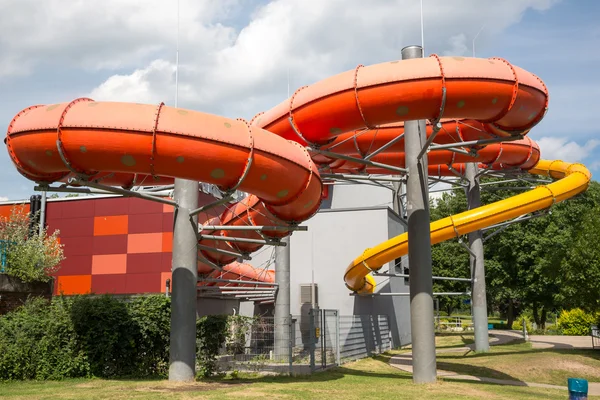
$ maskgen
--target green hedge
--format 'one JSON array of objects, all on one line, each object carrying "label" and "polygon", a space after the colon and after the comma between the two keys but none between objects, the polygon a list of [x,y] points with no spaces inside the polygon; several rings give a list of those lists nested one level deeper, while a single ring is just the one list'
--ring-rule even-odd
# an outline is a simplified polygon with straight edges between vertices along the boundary
[{"label": "green hedge", "polygon": [[590,335],[591,327],[595,323],[598,318],[598,313],[588,313],[578,307],[569,311],[563,310],[557,320],[559,329],[561,330],[564,335]]},{"label": "green hedge", "polygon": [[38,298],[34,298],[18,309],[0,318],[0,380],[36,379],[59,379],[73,377],[139,377],[165,374],[168,368],[169,325],[170,319],[170,300],[163,296],[136,297],[129,302],[106,296],[54,297],[51,302]]},{"label": "green hedge", "polygon": [[[125,299],[120,299],[109,295],[92,296],[54,297],[50,302],[41,298],[32,298],[17,310],[0,317],[0,380],[55,380],[67,378],[96,376],[105,378],[164,376],[168,373],[171,305],[170,299],[162,295],[154,295]],[[225,346],[230,354],[243,351],[246,333],[254,319],[249,317],[220,315],[213,315],[197,319],[197,357],[200,376],[209,376],[218,372],[216,359],[220,350]]]}]

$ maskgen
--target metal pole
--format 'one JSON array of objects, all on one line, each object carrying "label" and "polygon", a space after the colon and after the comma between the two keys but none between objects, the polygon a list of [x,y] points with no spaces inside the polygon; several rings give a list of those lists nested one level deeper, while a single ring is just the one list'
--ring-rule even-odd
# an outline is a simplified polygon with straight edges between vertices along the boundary
[{"label": "metal pole", "polygon": [[[198,207],[199,187],[199,182],[181,179],[176,179],[174,196],[179,206],[175,211],[175,219],[173,236],[171,305],[172,309],[170,341],[170,358],[169,381],[192,381],[195,377],[196,343],[196,288],[198,276],[197,269],[197,258],[198,254],[196,233],[190,220],[189,211]],[[197,216],[193,216],[194,222],[197,223]]]},{"label": "metal pole", "polygon": [[[424,120],[405,121],[405,139],[406,165],[408,170],[407,189],[408,232],[410,287],[411,332],[413,355],[413,383],[428,383],[436,381],[436,364],[434,322],[432,280],[432,266],[430,236],[430,222],[429,207],[427,158],[418,159],[418,155],[426,142],[426,126]],[[423,53],[421,46],[409,46],[402,49],[402,59],[421,58]]]},{"label": "metal pole", "polygon": [[47,202],[47,193],[44,189],[44,191],[42,191],[41,200],[40,218],[39,221],[39,235],[42,235],[44,231],[45,225],[46,204]]},{"label": "metal pole", "polygon": [[[471,275],[473,277],[471,303],[474,328],[475,344],[475,350],[478,352],[489,352],[487,308],[485,276],[483,244],[483,237],[481,229],[468,234],[469,244],[471,251],[470,259]],[[467,194],[468,208],[473,209],[481,206],[479,180],[476,176],[478,172],[478,167],[476,163],[467,163],[465,173],[469,185],[467,189]]]},{"label": "metal pole", "polygon": [[[199,182],[181,179],[175,179],[174,186],[174,198],[176,203],[173,233],[172,258],[171,316],[169,381],[193,381],[195,377],[196,347],[196,319],[197,279],[198,275],[197,266],[198,248],[197,233],[194,228],[197,224],[197,216],[190,216],[190,211],[198,208],[199,188]],[[175,106],[178,107],[178,75],[179,53],[179,24],[180,4],[177,0],[177,40],[175,96]]]},{"label": "metal pole", "polygon": [[276,247],[275,260],[275,280],[278,288],[275,294],[274,331],[274,356],[276,361],[287,361],[288,353],[288,346],[290,334],[290,322],[287,320],[290,316],[290,238],[289,236],[281,240],[287,244],[285,247]]}]

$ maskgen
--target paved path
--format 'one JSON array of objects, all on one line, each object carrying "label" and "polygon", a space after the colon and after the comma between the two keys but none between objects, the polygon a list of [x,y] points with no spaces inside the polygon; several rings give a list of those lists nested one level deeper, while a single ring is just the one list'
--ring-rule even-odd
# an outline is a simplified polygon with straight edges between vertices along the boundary
[{"label": "paved path", "polygon": [[[591,349],[591,337],[586,337],[533,335],[529,337],[533,348],[581,349]],[[490,378],[467,375],[462,375],[455,372],[438,369],[437,376],[446,379],[450,379],[474,381],[496,384],[516,386],[546,388],[562,390],[569,390],[566,386],[551,385],[547,384]],[[522,334],[517,331],[495,330],[490,330],[490,345],[500,345],[523,339]],[[389,362],[391,366],[402,370],[406,372],[412,373],[412,352],[406,352],[392,357]],[[463,347],[436,349],[436,354],[452,352],[461,352],[465,355],[474,350],[474,344],[470,344]],[[588,382],[588,395],[600,396],[600,383],[592,382]]]},{"label": "paved path", "polygon": [[529,338],[533,348],[544,348],[567,349],[592,349],[592,341],[591,336],[577,336],[531,335]]}]

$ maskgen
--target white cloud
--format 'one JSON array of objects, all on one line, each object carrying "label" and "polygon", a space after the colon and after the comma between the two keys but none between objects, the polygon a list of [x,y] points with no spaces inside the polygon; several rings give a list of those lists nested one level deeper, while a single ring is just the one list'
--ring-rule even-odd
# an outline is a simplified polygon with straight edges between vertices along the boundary
[{"label": "white cloud", "polygon": [[[255,113],[271,108],[287,96],[287,76],[289,71],[292,90],[351,68],[360,63],[370,64],[399,58],[401,46],[420,42],[419,3],[407,0],[365,2],[357,0],[275,0],[256,10],[248,24],[238,31],[225,27],[217,22],[216,11],[210,21],[187,18],[181,23],[180,106],[235,117],[252,117]],[[528,8],[543,9],[550,7],[555,1],[547,0],[478,1],[476,9],[472,0],[458,0],[451,3],[441,0],[429,0],[425,6],[425,23],[426,53],[466,54],[471,39],[484,21],[488,24],[481,36],[497,34],[518,21]],[[173,104],[173,49],[144,66],[137,64],[134,72],[110,78],[91,91],[91,96],[103,100],[122,100],[154,103],[158,99]],[[123,21],[136,37],[146,31],[139,25]],[[145,39],[137,50],[153,48]],[[157,40],[153,46],[167,46],[164,40]],[[116,56],[105,61],[106,65],[115,64]],[[172,39],[168,42],[172,44],[173,32],[163,33]],[[493,20],[485,21],[487,15],[494,15]],[[189,2],[186,6],[194,9]]]},{"label": "white cloud", "polygon": [[593,139],[588,141],[583,145],[581,145],[574,141],[571,141],[567,138],[543,137],[537,141],[540,146],[542,159],[558,159],[569,162],[578,162],[587,158],[598,145],[600,145],[600,140]]},{"label": "white cloud", "polygon": [[[3,33],[0,37],[0,51],[3,59],[0,65],[0,77],[18,74],[30,73],[37,68],[47,68],[53,66],[67,66],[93,70],[137,67],[149,57],[153,57],[169,48],[175,48],[177,14],[175,2],[155,0],[141,2],[137,0],[75,0],[67,2],[63,0],[3,0],[0,4],[0,23]],[[223,25],[210,23],[216,18],[222,18],[237,2],[229,0],[181,0],[181,24],[189,27],[183,32],[184,40],[194,38],[195,52],[203,55],[232,40],[234,29]]]},{"label": "white cloud", "polygon": [[[179,106],[234,117],[250,118],[258,112],[271,108],[287,97],[287,77],[289,72],[291,90],[363,64],[367,65],[399,58],[402,46],[420,43],[419,2],[414,0],[276,0],[266,3],[235,0],[181,0],[180,31]],[[174,1],[140,0],[1,0],[0,5],[0,55],[0,82],[26,82],[33,86],[42,81],[44,89],[18,92],[23,106],[40,103],[40,98],[63,102],[75,95],[86,95],[94,99],[173,104],[176,36],[176,7]],[[486,24],[478,39],[478,47],[485,48],[486,39],[502,34],[519,21],[527,10],[543,10],[552,6],[557,0],[453,0],[428,0],[424,3],[425,53],[467,53],[473,36]],[[0,180],[12,181],[17,174],[4,158],[2,164]],[[64,83],[64,74],[78,75],[72,86]],[[2,95],[13,100],[16,94],[6,90]],[[12,117],[16,111],[11,108],[6,113]]]},{"label": "white cloud", "polygon": [[0,196],[0,202],[3,202],[8,200],[9,198],[4,196]]},{"label": "white cloud", "polygon": [[450,48],[444,52],[444,55],[465,55],[468,49],[466,42],[466,35],[463,33],[453,36],[448,39],[448,43],[450,46]]}]

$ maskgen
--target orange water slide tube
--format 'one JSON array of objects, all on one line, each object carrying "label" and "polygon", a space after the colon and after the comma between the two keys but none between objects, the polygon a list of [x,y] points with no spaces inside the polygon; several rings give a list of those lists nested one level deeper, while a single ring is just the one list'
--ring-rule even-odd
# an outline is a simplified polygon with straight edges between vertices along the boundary
[{"label": "orange water slide tube", "polygon": [[[91,180],[100,180],[103,184],[124,186],[143,181],[138,175],[147,176],[145,185],[172,182],[174,177],[189,179],[215,184],[224,191],[235,188],[254,194],[237,204],[229,206],[219,219],[223,224],[246,225],[288,226],[306,220],[318,210],[321,199],[322,184],[317,170],[305,148],[242,121],[172,107],[110,102],[97,102],[87,99],[79,99],[69,103],[30,107],[17,114],[9,126],[5,142],[12,160],[19,172],[29,179],[41,183],[63,181],[72,176],[83,176]],[[222,264],[236,259],[220,260],[220,253],[202,252],[212,261]],[[282,233],[264,231],[263,235],[277,237]],[[217,246],[211,241],[201,241],[206,246]],[[228,235],[239,235],[236,230]]]},{"label": "orange water slide tube", "polygon": [[[72,176],[81,176],[107,184],[123,186],[161,184],[178,177],[216,184],[223,190],[236,188],[253,194],[228,208],[217,218],[221,225],[275,225],[286,226],[303,221],[313,215],[320,206],[322,185],[317,168],[305,146],[325,146],[335,141],[338,136],[360,130],[417,119],[460,118],[466,121],[478,121],[488,137],[524,135],[541,120],[547,109],[548,95],[543,82],[534,75],[503,60],[454,57],[434,57],[390,62],[354,69],[297,90],[292,97],[272,109],[253,118],[249,126],[242,121],[172,107],[93,101],[81,98],[70,103],[31,107],[21,112],[11,121],[5,140],[10,156],[20,173],[36,182],[64,181]],[[234,248],[244,251],[255,251],[260,245],[202,240],[205,246]],[[204,258],[221,265],[234,261],[232,257],[209,251],[201,251]],[[447,157],[439,160],[431,159],[430,166],[445,170],[452,160]],[[255,232],[213,232],[213,234],[260,238]],[[400,162],[397,154],[384,152],[379,156]],[[262,232],[267,237],[280,237],[282,232]]]},{"label": "orange water slide tube", "polygon": [[[440,119],[443,130],[438,134],[440,143],[520,135],[524,135],[546,114],[548,98],[547,91],[542,81],[534,75],[501,59],[484,59],[453,57],[439,57],[434,55],[428,58],[389,62],[366,67],[361,66],[297,90],[294,95],[269,111],[255,115],[250,125],[263,128],[281,137],[300,144],[331,149],[339,141],[357,137],[357,146],[364,145],[371,135],[388,141],[401,133],[402,121],[414,119]],[[478,154],[478,158],[471,159],[446,150],[429,153],[430,173],[438,175],[448,175],[454,173],[448,164],[461,172],[464,162],[476,161],[489,164],[493,169],[505,165],[529,169],[539,158],[539,148],[528,138],[525,142],[495,146]],[[349,172],[390,173],[388,171],[325,158],[313,153],[313,159],[323,171]],[[403,167],[403,140],[379,155],[372,160]],[[224,250],[239,250],[250,253],[261,246],[221,241],[212,245]],[[243,201],[233,207],[231,215],[223,214],[222,224],[232,223],[247,207]],[[205,257],[221,265],[233,261],[233,257],[206,252]],[[356,154],[350,149],[334,149],[340,153],[360,157],[366,154],[364,149],[357,149]],[[245,232],[244,237],[259,238],[256,232]],[[396,124],[400,129],[385,129],[390,124]],[[370,131],[363,135],[360,130]],[[378,133],[385,130],[385,136]],[[250,198],[245,201],[256,201]]]},{"label": "orange water slide tube", "polygon": [[251,123],[285,138],[306,145],[325,146],[336,140],[339,135],[363,129],[370,129],[407,120],[453,118],[482,122],[488,135],[498,136],[524,135],[543,118],[548,106],[548,92],[543,82],[533,74],[498,58],[488,59],[457,57],[439,57],[434,55],[425,58],[386,62],[365,67],[361,66],[297,90],[292,96],[269,111],[256,115]]}]

